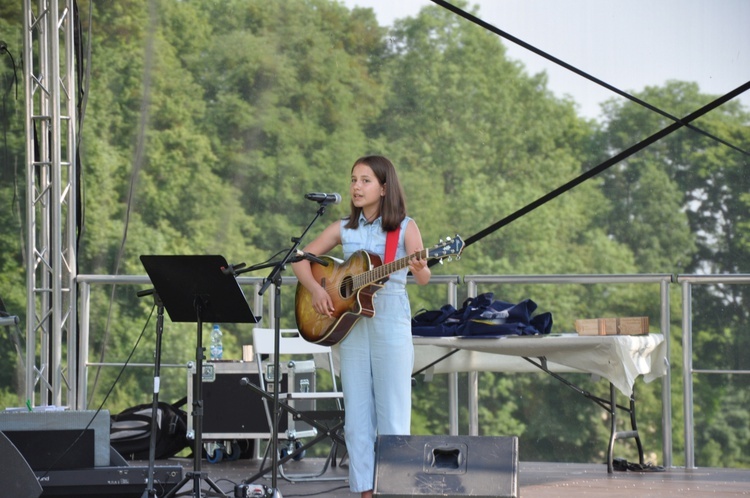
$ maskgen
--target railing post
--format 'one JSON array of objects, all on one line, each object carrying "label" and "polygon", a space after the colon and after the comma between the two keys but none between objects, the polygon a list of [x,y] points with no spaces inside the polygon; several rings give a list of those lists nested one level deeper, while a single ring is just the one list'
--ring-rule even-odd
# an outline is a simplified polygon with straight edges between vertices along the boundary
[{"label": "railing post", "polygon": [[666,469],[672,467],[672,426],[671,419],[672,415],[671,402],[671,371],[669,362],[671,357],[671,326],[670,303],[670,281],[662,280],[660,284],[660,301],[661,305],[660,324],[660,330],[665,339],[666,349],[666,358],[663,360],[667,363],[666,374],[662,378],[662,428],[663,436],[662,440],[663,460],[663,464]]},{"label": "railing post", "polygon": [[[478,371],[468,372],[468,390],[469,412],[469,425],[468,434],[471,436],[476,436],[479,434],[478,407],[479,402],[478,385]],[[477,297],[477,285],[475,281],[472,280],[468,282],[467,291],[467,297]]]},{"label": "railing post", "polygon": [[[448,384],[450,408],[449,415],[449,425],[450,435],[459,435],[458,399],[459,392],[458,385],[458,372],[452,372],[448,378]],[[458,309],[457,295],[458,285],[460,281],[457,277],[456,280],[449,282],[448,287],[448,303]]]},{"label": "railing post", "polygon": [[683,356],[683,388],[685,456],[685,467],[689,469],[695,468],[694,449],[693,413],[692,350],[692,306],[691,283],[685,280],[682,284],[682,334]]},{"label": "railing post", "polygon": [[89,282],[79,282],[81,293],[81,312],[80,341],[78,347],[78,356],[77,395],[75,401],[75,410],[85,410],[87,405],[87,387],[89,351],[90,325],[90,301],[91,287]]}]

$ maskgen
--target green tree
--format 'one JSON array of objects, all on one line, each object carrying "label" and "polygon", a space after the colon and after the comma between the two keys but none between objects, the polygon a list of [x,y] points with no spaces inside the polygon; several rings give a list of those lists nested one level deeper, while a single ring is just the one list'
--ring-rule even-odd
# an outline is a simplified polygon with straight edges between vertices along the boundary
[{"label": "green tree", "polygon": [[[609,217],[601,220],[611,236],[632,249],[640,272],[669,271],[675,273],[740,273],[749,271],[746,221],[750,213],[748,198],[747,152],[750,148],[748,126],[750,115],[734,102],[729,102],[695,122],[696,126],[734,145],[739,151],[693,130],[682,129],[624,161],[606,173],[602,189],[612,207]],[[747,357],[741,353],[748,347],[748,336],[737,331],[746,330],[750,316],[744,303],[749,299],[747,285],[696,286],[693,291],[693,319],[693,351],[695,368],[738,370],[748,368]],[[746,381],[725,376],[695,376],[694,381],[696,412],[696,447],[701,448],[699,458],[707,458],[701,465],[732,465],[742,461],[738,448],[747,447],[746,420],[733,415],[735,406],[748,406],[743,389],[737,389],[738,384],[746,387]],[[601,133],[607,151],[621,151],[672,122],[635,104],[612,101],[605,106],[606,124]],[[702,94],[696,84],[672,81],[659,88],[646,88],[638,97],[676,116],[686,116],[716,97]],[[678,371],[682,356],[673,354],[673,371]],[[701,427],[723,428],[704,431]]]},{"label": "green tree", "polygon": [[[212,147],[220,165],[217,172],[241,191],[240,201],[246,210],[254,214],[254,226],[246,241],[271,253],[290,246],[290,237],[298,235],[314,214],[314,207],[304,200],[304,193],[315,190],[334,191],[345,189],[348,183],[348,168],[367,146],[361,126],[378,113],[383,90],[369,66],[369,56],[383,50],[382,32],[371,13],[363,12],[353,15],[340,5],[328,1],[292,2],[233,1],[220,3],[192,2],[206,9],[212,22],[212,41],[204,46],[197,56],[186,57],[186,63],[206,91],[207,112],[200,124],[214,136]],[[346,206],[332,207],[325,223],[344,212]]]},{"label": "green tree", "polygon": [[[413,215],[418,218],[427,242],[443,231],[471,235],[539,198],[578,175],[589,152],[592,125],[576,116],[572,103],[555,99],[546,88],[546,75],[528,76],[520,65],[508,59],[499,39],[439,8],[426,6],[416,18],[397,22],[389,37],[391,52],[384,68],[391,86],[386,109],[374,130],[383,138],[384,148],[402,169]],[[590,272],[627,273],[635,269],[632,252],[609,238],[595,223],[594,213],[609,209],[595,182],[588,182],[467,248],[456,272],[463,274],[525,274]],[[482,374],[480,426],[484,435],[501,435],[515,432],[523,437],[522,458],[545,460],[574,460],[603,458],[591,442],[603,439],[606,429],[601,422],[601,409],[584,399],[574,399],[552,378]],[[546,310],[554,310],[556,331],[572,331],[574,318],[603,308],[601,291],[557,286],[500,286],[492,289],[497,297],[513,302],[531,297]],[[436,407],[433,397],[446,398],[445,384],[435,384],[416,391],[417,412],[435,413],[438,417],[415,417],[415,432],[438,433],[445,430],[445,407]],[[594,384],[582,379],[584,387],[595,390]],[[466,410],[462,412],[461,424],[466,424]],[[613,288],[613,297],[624,294]]]},{"label": "green tree", "polygon": [[[25,273],[26,265],[25,242],[26,234],[23,221],[25,217],[24,190],[26,171],[24,166],[25,156],[22,52],[23,42],[21,25],[13,20],[21,20],[21,5],[16,2],[1,2],[0,7],[0,32],[8,50],[0,55],[0,228],[0,300],[8,314],[24,318],[26,305],[26,286]],[[4,339],[0,348],[0,362],[9,367],[0,370],[0,406],[23,406],[24,400],[22,359],[18,357],[16,345],[20,344],[23,352],[24,336],[13,327],[3,328]],[[19,325],[22,332],[24,321]]]}]

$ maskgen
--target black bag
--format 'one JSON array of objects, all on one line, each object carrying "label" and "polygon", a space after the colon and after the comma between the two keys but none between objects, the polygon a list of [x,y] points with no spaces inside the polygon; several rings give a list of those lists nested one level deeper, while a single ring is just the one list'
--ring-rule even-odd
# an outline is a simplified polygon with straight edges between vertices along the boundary
[{"label": "black bag", "polygon": [[422,310],[412,318],[412,334],[416,336],[488,336],[549,334],[552,326],[552,315],[548,312],[531,317],[537,306],[530,298],[515,304],[494,299],[493,293],[486,293],[465,300],[461,308],[457,310],[449,304],[444,305],[441,309],[432,311]]},{"label": "black bag", "polygon": [[[118,414],[111,416],[110,443],[115,450],[127,460],[145,460],[149,458],[152,414],[152,403],[148,403],[129,408]],[[157,410],[157,429],[155,451],[155,459],[164,459],[172,457],[190,445],[187,435],[187,413],[180,408],[186,403],[187,399],[183,398],[173,404],[159,402]]]}]

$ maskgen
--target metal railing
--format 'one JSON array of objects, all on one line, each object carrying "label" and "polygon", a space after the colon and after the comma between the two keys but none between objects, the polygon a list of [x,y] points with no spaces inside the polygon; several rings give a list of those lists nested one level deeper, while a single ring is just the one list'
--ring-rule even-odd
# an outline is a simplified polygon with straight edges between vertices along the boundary
[{"label": "metal railing", "polygon": [[734,275],[677,275],[676,282],[681,285],[682,293],[682,331],[683,353],[683,386],[685,457],[685,468],[695,468],[694,441],[694,425],[693,374],[750,374],[748,370],[702,370],[693,368],[692,327],[692,285],[704,285],[727,284],[731,285],[744,284],[750,284],[750,275],[744,274]]},{"label": "metal railing", "polygon": [[[144,275],[138,276],[80,275],[76,278],[79,285],[81,301],[80,320],[80,341],[78,345],[78,351],[80,360],[76,374],[76,384],[72,398],[75,402],[75,408],[79,410],[86,409],[88,402],[88,368],[93,367],[124,367],[124,362],[89,362],[90,333],[91,295],[92,285],[151,285],[150,277]],[[253,286],[255,298],[253,305],[256,315],[262,308],[262,298],[257,294],[262,282],[262,278],[244,277],[237,277],[238,283],[245,286]],[[187,363],[182,365],[174,364],[163,364],[163,368],[187,368]],[[128,364],[129,367],[153,367],[153,364]]]},{"label": "metal railing", "polygon": [[[91,299],[91,293],[92,285],[132,285],[149,286],[151,282],[149,276],[78,275],[77,280],[79,285],[81,300],[80,323],[80,341],[78,345],[78,356],[81,360],[75,376],[76,380],[72,390],[71,399],[75,400],[74,407],[78,410],[86,409],[88,402],[88,371],[90,367],[123,367],[125,362],[89,362]],[[252,288],[253,301],[251,305],[254,315],[264,317],[256,326],[271,325],[276,320],[274,315],[276,294],[272,289],[261,296],[259,292],[263,283],[264,279],[259,277],[240,277],[236,280],[243,289]],[[455,275],[432,276],[430,285],[440,284],[447,286],[447,301],[455,305],[457,298],[457,289],[460,282],[460,277]],[[296,277],[284,277],[282,286],[296,286],[297,281]],[[162,364],[163,368],[187,368],[187,364]],[[128,367],[149,367],[153,368],[153,364],[143,363],[129,363]],[[451,397],[457,398],[456,392],[452,391]],[[414,282],[409,276],[409,284]]]},{"label": "metal railing", "polygon": [[[670,357],[670,308],[669,285],[672,280],[672,274],[652,274],[622,275],[614,274],[612,275],[510,275],[506,276],[484,275],[468,275],[463,278],[467,286],[468,295],[472,297],[476,296],[480,284],[610,284],[660,284],[660,332],[664,335],[666,346],[667,362]],[[662,416],[663,436],[662,443],[664,467],[672,467],[672,461],[671,382],[671,372],[667,364],[666,374],[662,379]],[[475,402],[478,395],[478,373],[470,373],[469,387],[470,404]],[[478,434],[478,416],[474,413],[469,423],[470,434]]]},{"label": "metal railing", "polygon": [[[697,373],[748,374],[750,371],[716,370],[704,370],[692,369],[692,305],[691,286],[697,284],[750,284],[750,275],[686,275],[656,274],[637,274],[633,275],[468,275],[463,277],[468,296],[476,297],[479,285],[500,284],[550,284],[554,285],[573,284],[659,284],[660,314],[659,330],[665,337],[668,363],[671,355],[670,338],[670,308],[669,283],[680,283],[682,290],[683,391],[684,399],[685,466],[692,469],[695,465],[694,459],[693,386],[692,375]],[[122,363],[89,363],[90,315],[91,285],[151,285],[148,276],[78,275],[77,280],[80,287],[80,307],[81,331],[78,356],[81,360],[76,377],[75,391],[76,409],[83,409],[87,401],[87,370],[93,366],[122,366]],[[667,364],[667,373],[662,379],[662,410],[664,467],[672,467],[671,372]],[[267,317],[269,324],[275,322],[273,316],[275,292],[267,292],[263,297],[258,294],[264,279],[257,277],[238,277],[237,281],[244,288],[253,287],[253,309],[256,315]],[[458,290],[462,277],[454,275],[434,275],[429,285],[447,285],[447,302],[458,308]],[[456,407],[458,398],[458,373],[449,374],[448,387],[451,407]],[[478,372],[469,375],[469,388],[470,404],[478,395]],[[458,434],[457,410],[450,409],[450,434]],[[478,415],[472,412],[469,423],[469,434],[478,434]],[[284,285],[296,285],[296,277],[284,277]],[[185,369],[186,365],[170,365]],[[136,364],[143,367],[152,365]]]}]

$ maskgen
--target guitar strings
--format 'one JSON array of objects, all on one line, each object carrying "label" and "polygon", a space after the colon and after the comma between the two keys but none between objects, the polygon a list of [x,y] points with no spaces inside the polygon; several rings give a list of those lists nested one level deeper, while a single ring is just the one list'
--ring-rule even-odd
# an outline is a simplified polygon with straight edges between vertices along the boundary
[{"label": "guitar strings", "polygon": [[[352,289],[359,289],[384,278],[395,271],[408,267],[408,261],[415,257],[416,253],[400,259],[371,269],[356,275],[352,275]],[[328,284],[323,287],[328,294],[340,287],[340,283]],[[419,256],[424,258],[428,256],[426,248],[418,252]],[[369,274],[376,275],[378,278],[367,279],[360,281]],[[382,273],[382,275],[377,274]]]}]

